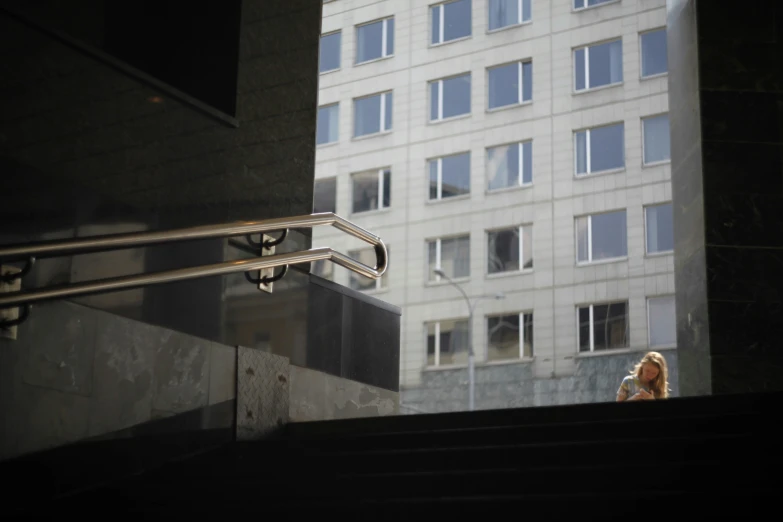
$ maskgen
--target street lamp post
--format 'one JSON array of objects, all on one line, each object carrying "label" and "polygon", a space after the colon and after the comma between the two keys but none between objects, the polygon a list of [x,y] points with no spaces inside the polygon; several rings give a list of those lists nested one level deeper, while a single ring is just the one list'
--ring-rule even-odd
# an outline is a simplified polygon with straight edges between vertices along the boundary
[{"label": "street lamp post", "polygon": [[492,295],[485,295],[479,296],[472,302],[462,287],[447,276],[443,270],[436,267],[433,271],[436,275],[445,279],[460,292],[467,304],[469,312],[468,323],[468,407],[469,411],[474,411],[475,407],[475,371],[473,341],[473,317],[475,305],[482,299],[486,297],[492,297],[496,299],[504,299],[506,296],[500,293]]}]

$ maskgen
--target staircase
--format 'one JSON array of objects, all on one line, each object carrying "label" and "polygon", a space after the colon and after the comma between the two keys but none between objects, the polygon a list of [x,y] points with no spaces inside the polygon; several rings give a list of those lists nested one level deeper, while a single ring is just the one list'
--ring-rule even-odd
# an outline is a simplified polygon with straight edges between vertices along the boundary
[{"label": "staircase", "polygon": [[55,500],[25,511],[51,517],[78,516],[156,520],[223,520],[256,519],[325,520],[332,516],[359,520],[435,520],[509,517],[532,520],[694,520],[736,518],[747,519],[777,505],[777,478],[783,456],[777,428],[782,393],[678,399],[641,403],[580,405],[291,424],[273,441],[227,444],[148,472]]}]

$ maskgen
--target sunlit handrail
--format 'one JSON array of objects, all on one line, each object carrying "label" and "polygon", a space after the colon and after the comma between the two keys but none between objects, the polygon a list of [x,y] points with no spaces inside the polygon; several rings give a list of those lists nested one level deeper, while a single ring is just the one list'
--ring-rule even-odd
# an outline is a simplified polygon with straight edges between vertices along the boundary
[{"label": "sunlit handrail", "polygon": [[328,260],[371,279],[378,279],[385,273],[388,263],[387,249],[381,238],[333,213],[316,214],[249,222],[202,226],[156,232],[141,232],[44,242],[0,248],[0,261],[4,262],[65,256],[148,246],[174,242],[213,238],[222,238],[294,228],[308,228],[331,225],[372,245],[376,254],[376,267],[370,267],[328,247],[307,250],[150,273],[130,275],[50,287],[32,289],[0,295],[0,308],[15,307],[59,299],[113,292],[216,275],[220,275]]}]

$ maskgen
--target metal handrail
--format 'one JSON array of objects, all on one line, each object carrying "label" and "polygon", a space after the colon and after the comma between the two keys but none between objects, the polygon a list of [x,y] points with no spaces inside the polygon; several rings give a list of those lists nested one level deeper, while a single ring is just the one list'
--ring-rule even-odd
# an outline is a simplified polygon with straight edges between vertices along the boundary
[{"label": "metal handrail", "polygon": [[320,260],[328,260],[371,279],[379,279],[385,272],[388,265],[388,254],[384,242],[377,236],[333,213],[321,213],[287,218],[278,218],[260,221],[203,226],[155,232],[144,232],[97,236],[76,239],[44,242],[0,248],[0,261],[4,262],[56,257],[148,246],[174,242],[213,238],[222,238],[281,230],[291,228],[308,228],[331,225],[372,245],[376,254],[376,267],[371,267],[327,247],[172,270],[134,275],[123,276],[31,290],[0,294],[0,309],[23,306],[45,301],[105,293],[210,276],[244,272],[312,262]]}]

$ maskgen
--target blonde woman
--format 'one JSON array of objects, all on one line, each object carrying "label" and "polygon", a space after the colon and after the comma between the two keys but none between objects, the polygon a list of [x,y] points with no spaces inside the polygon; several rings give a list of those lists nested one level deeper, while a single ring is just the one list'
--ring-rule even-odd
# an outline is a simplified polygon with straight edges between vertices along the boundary
[{"label": "blonde woman", "polygon": [[635,366],[631,373],[623,379],[617,394],[616,402],[661,399],[668,397],[668,374],[666,361],[659,352],[649,352]]}]

